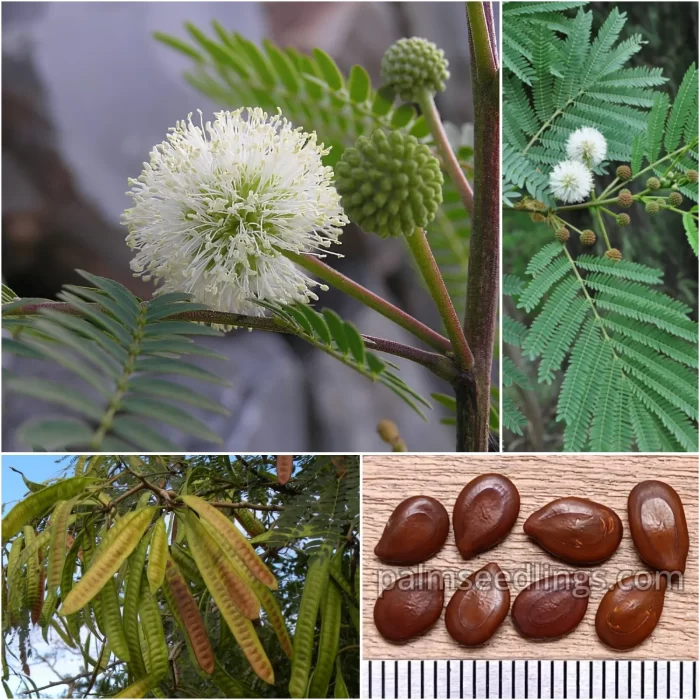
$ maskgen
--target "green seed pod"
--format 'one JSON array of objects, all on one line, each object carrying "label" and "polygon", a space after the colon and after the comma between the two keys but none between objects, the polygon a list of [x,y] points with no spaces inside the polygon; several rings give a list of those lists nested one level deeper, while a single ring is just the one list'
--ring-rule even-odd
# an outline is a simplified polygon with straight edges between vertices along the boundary
[{"label": "green seed pod", "polygon": [[149,691],[153,690],[160,680],[154,675],[149,675],[139,680],[138,680],[112,697],[117,698],[145,698]]},{"label": "green seed pod", "polygon": [[149,581],[151,593],[155,594],[157,590],[161,587],[164,579],[168,550],[167,533],[164,516],[162,516],[156,523],[152,534],[148,562],[147,576]]},{"label": "green seed pod", "polygon": [[[70,592],[72,588],[74,575],[79,554],[84,535],[81,531],[75,538],[66,556],[65,563],[63,567],[60,584],[60,590],[61,598],[65,598]],[[66,626],[70,635],[76,643],[80,643],[80,626],[79,613],[66,617]]]},{"label": "green seed pod", "polygon": [[292,698],[305,698],[311,667],[316,624],[320,603],[328,582],[330,562],[332,554],[332,547],[330,542],[324,542],[319,551],[313,555],[310,561],[302,594],[294,637],[294,649],[289,689]]},{"label": "green seed pod", "polygon": [[617,204],[621,207],[625,208],[629,208],[633,205],[634,201],[632,194],[629,189],[624,189],[619,192],[617,200]]},{"label": "green seed pod", "polygon": [[139,640],[139,622],[138,617],[141,587],[146,556],[149,545],[149,538],[145,535],[129,558],[129,566],[125,586],[123,618],[124,631],[130,657],[129,669],[133,676],[138,679],[145,677],[147,672]]},{"label": "green seed pod", "polygon": [[426,144],[419,144],[415,137],[395,131],[387,135],[377,128],[370,137],[360,136],[353,147],[347,148],[335,168],[336,188],[341,197],[341,203],[348,217],[366,231],[375,233],[383,237],[410,235],[418,227],[425,228],[433,219],[442,201],[442,190],[443,178],[439,163]]},{"label": "green seed pod", "polygon": [[171,549],[171,555],[187,581],[192,583],[197,587],[204,587],[204,581],[192,556],[180,545],[175,544]]},{"label": "green seed pod", "polygon": [[102,588],[99,595],[102,615],[105,628],[105,635],[112,651],[119,659],[128,663],[130,660],[129,648],[125,637],[116,585],[114,578],[110,578]]},{"label": "green seed pod", "polygon": [[350,697],[350,695],[343,677],[342,672],[341,666],[338,659],[336,661],[336,671],[334,689],[334,697],[337,699],[345,699]]},{"label": "green seed pod", "polygon": [[249,510],[245,508],[234,509],[234,516],[243,527],[251,538],[263,534],[266,530],[265,525]]},{"label": "green seed pod", "polygon": [[570,235],[569,231],[564,226],[556,230],[555,235],[556,240],[563,244],[569,240]]},{"label": "green seed pod", "polygon": [[322,623],[318,649],[318,656],[309,690],[309,698],[326,698],[328,687],[331,678],[338,649],[341,621],[342,594],[331,578],[328,582],[322,613]]},{"label": "green seed pod", "polygon": [[618,167],[616,171],[616,177],[621,180],[625,181],[630,179],[632,175],[631,169],[629,165],[623,164]]},{"label": "green seed pod", "polygon": [[47,585],[49,591],[55,591],[61,583],[61,576],[66,558],[66,544],[68,520],[77,499],[72,499],[68,501],[59,501],[54,508],[49,525],[51,532],[47,567],[48,577]]},{"label": "green seed pod", "polygon": [[656,190],[660,189],[661,185],[661,181],[656,177],[652,177],[647,180],[646,187],[651,190]]},{"label": "green seed pod", "polygon": [[657,214],[660,210],[660,206],[658,202],[653,200],[647,202],[645,206],[645,210],[648,214],[653,215]]},{"label": "green seed pod", "polygon": [[675,191],[669,194],[668,200],[669,204],[675,207],[680,206],[683,202],[683,198],[680,192]]},{"label": "green seed pod", "polygon": [[354,598],[352,587],[345,575],[342,568],[343,554],[344,550],[341,546],[337,551],[333,557],[332,557],[329,569],[329,573],[342,590],[350,596]]},{"label": "green seed pod", "polygon": [[148,588],[148,582],[142,578],[139,608],[139,615],[141,622],[141,628],[145,635],[148,647],[148,657],[150,664],[149,673],[159,680],[167,676],[169,665],[169,655],[158,604]]},{"label": "green seed pod", "polygon": [[618,226],[623,227],[628,226],[631,222],[629,215],[625,213],[621,213],[616,216],[616,222]]},{"label": "green seed pod", "polygon": [[77,477],[61,481],[32,494],[17,504],[2,521],[2,542],[5,543],[15,535],[26,525],[35,518],[41,516],[60,500],[68,500],[82,492],[89,486],[95,483],[95,479],[84,477]]},{"label": "green seed pod", "polygon": [[605,257],[615,262],[619,262],[622,258],[621,252],[615,248],[610,249],[605,252]]},{"label": "green seed pod", "polygon": [[[26,582],[26,595],[25,604],[27,609],[32,610],[37,604],[39,597],[40,577],[39,548],[37,548],[35,554],[29,558],[27,562]],[[31,549],[37,539],[34,529],[30,526],[24,526],[23,531],[24,540],[27,550]]]},{"label": "green seed pod", "polygon": [[580,237],[580,241],[582,245],[587,246],[591,246],[595,244],[596,240],[596,233],[589,229],[581,231]]},{"label": "green seed pod", "polygon": [[448,64],[443,51],[433,43],[421,38],[413,37],[399,39],[386,50],[381,63],[381,75],[383,83],[388,86],[404,100],[413,102],[419,101],[422,90],[432,94],[445,91],[445,83],[449,77]]}]

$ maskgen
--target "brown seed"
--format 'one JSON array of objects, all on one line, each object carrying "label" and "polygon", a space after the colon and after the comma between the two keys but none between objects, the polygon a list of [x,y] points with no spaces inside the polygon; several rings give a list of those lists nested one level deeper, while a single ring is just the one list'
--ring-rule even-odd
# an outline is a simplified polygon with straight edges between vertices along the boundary
[{"label": "brown seed", "polygon": [[669,485],[661,481],[649,480],[637,484],[632,490],[628,499],[628,517],[632,538],[639,555],[646,564],[659,571],[684,573],[689,547],[688,530],[683,505],[676,491]]},{"label": "brown seed", "polygon": [[511,613],[515,626],[523,636],[536,639],[555,638],[568,634],[580,623],[584,616],[588,605],[590,590],[589,578],[584,572],[573,572],[547,577],[531,584],[520,592],[514,602]]},{"label": "brown seed", "polygon": [[475,478],[466,485],[457,498],[453,512],[453,522],[456,544],[463,558],[468,559],[493,547],[505,538],[513,526],[518,516],[520,507],[520,498],[517,489],[509,479],[500,474],[486,474]]},{"label": "brown seed", "polygon": [[490,563],[471,574],[453,595],[446,609],[445,622],[449,634],[458,642],[466,646],[474,646],[482,644],[492,637],[507,615],[510,605],[510,597],[505,574],[496,563]]},{"label": "brown seed", "polygon": [[385,589],[375,603],[374,612],[374,620],[376,628],[385,639],[394,642],[404,642],[425,632],[433,626],[440,616],[444,601],[444,585],[442,573],[435,571],[401,577]]},{"label": "brown seed", "polygon": [[612,509],[589,500],[575,497],[556,499],[534,513],[525,521],[523,528],[525,533],[551,554],[566,562],[578,565],[591,565],[605,561],[616,551],[622,538],[623,528],[620,518]]},{"label": "brown seed", "polygon": [[439,551],[445,543],[449,529],[449,516],[443,505],[433,497],[415,496],[403,501],[397,506],[388,520],[381,538],[374,551],[377,557],[387,564],[411,565],[424,561]]},{"label": "brown seed", "polygon": [[596,632],[603,642],[614,649],[629,649],[642,643],[652,632],[658,623],[663,609],[667,577],[656,575],[641,576],[637,575],[623,579],[606,592],[599,606],[595,621]]}]

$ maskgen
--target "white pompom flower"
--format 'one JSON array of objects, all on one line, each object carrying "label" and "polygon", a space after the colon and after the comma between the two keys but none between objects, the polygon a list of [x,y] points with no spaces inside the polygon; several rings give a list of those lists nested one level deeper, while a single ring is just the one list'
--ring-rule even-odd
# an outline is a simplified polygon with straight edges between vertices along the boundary
[{"label": "white pompom flower", "polygon": [[557,164],[550,173],[550,188],[555,197],[565,203],[576,203],[584,201],[591,191],[593,180],[590,170],[581,162],[573,160],[566,160]]},{"label": "white pompom flower", "polygon": [[322,164],[322,157],[329,151],[317,142],[316,134],[297,129],[279,115],[270,117],[259,108],[217,112],[213,123],[194,125],[191,118],[177,123],[164,142],[154,148],[139,178],[129,180],[134,206],[124,212],[122,222],[130,228],[126,243],[137,252],[130,266],[137,275],[160,282],[159,292],[184,291],[192,294],[195,300],[219,311],[259,315],[265,312],[256,299],[284,304],[316,300],[315,287],[325,288],[294,265],[283,253],[320,255],[338,242],[343,226],[348,223],[333,183],[333,169]]},{"label": "white pompom flower", "polygon": [[582,162],[590,168],[594,168],[604,160],[607,154],[607,143],[605,138],[601,132],[594,128],[590,127],[582,127],[571,133],[567,141],[566,148],[567,155],[569,159]]}]

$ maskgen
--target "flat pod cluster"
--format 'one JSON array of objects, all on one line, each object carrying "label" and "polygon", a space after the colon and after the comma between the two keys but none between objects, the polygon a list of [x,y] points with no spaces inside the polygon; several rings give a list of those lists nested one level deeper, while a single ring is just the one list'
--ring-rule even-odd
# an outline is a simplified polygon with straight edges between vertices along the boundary
[{"label": "flat pod cluster", "polygon": [[[149,504],[154,494],[146,489],[131,510],[119,513],[101,489],[107,482],[80,475],[37,490],[17,505],[3,521],[3,538],[11,544],[7,570],[7,623],[18,626],[23,610],[29,610],[34,624],[41,624],[45,635],[50,627],[71,647],[82,644],[81,631],[85,625],[92,633],[105,639],[106,648],[125,664],[132,682],[118,697],[141,697],[157,688],[170,673],[169,649],[163,625],[162,601],[166,603],[187,644],[193,664],[202,677],[221,680],[220,687],[239,683],[230,677],[216,659],[191,583],[205,587],[253,670],[265,682],[274,683],[274,672],[254,626],[262,606],[286,656],[292,656],[292,642],[274,592],[278,581],[240,529],[216,507],[196,495],[174,495],[157,506]],[[262,524],[251,513],[241,514],[250,529],[257,531]],[[39,522],[39,532],[30,523]]]},{"label": "flat pod cluster", "polygon": [[[673,488],[661,481],[646,481],[635,486],[628,499],[628,517],[632,539],[641,558],[656,574],[642,573],[617,582],[602,598],[594,624],[600,640],[619,651],[639,645],[651,634],[660,618],[670,576],[683,574],[689,549],[689,536],[682,502]],[[529,516],[522,527],[526,535],[557,559],[578,566],[594,566],[609,559],[619,548],[623,534],[622,520],[610,507],[581,497],[567,497],[553,500]],[[474,479],[461,490],[453,509],[454,540],[464,560],[493,548],[508,535],[519,515],[520,499],[515,485],[501,474],[485,474]],[[518,594],[510,611],[514,626],[523,637],[536,640],[559,638],[572,632],[586,616],[590,594],[590,580],[584,571],[558,573],[531,583]],[[459,586],[446,607],[445,622],[449,634],[463,646],[477,646],[490,640],[509,612],[510,596],[505,573],[493,561],[473,573]],[[402,576],[385,589],[375,603],[374,622],[381,635],[389,641],[402,643],[425,633],[438,621],[444,600],[444,581],[439,571]],[[392,513],[374,553],[385,563],[409,565],[427,560],[444,546],[449,525],[443,505],[433,497],[415,496],[401,502]]]}]

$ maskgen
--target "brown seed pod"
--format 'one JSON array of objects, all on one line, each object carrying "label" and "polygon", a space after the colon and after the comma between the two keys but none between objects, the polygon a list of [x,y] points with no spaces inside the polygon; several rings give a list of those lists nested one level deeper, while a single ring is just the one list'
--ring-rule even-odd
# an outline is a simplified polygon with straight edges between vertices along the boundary
[{"label": "brown seed pod", "polygon": [[287,483],[291,476],[293,468],[293,455],[277,455],[276,462],[276,466],[278,482],[283,485]]},{"label": "brown seed pod", "polygon": [[205,625],[202,619],[196,602],[184,578],[172,558],[168,557],[166,561],[165,581],[170,591],[184,630],[189,638],[190,646],[198,664],[207,674],[213,674],[215,665],[214,654]]},{"label": "brown seed pod", "polygon": [[[44,603],[44,598],[46,575],[45,569],[42,566],[39,573],[38,588],[37,597],[31,611],[31,618],[32,624],[36,625],[40,621]],[[39,557],[40,563],[43,559],[43,554],[41,548],[39,551]]]}]

